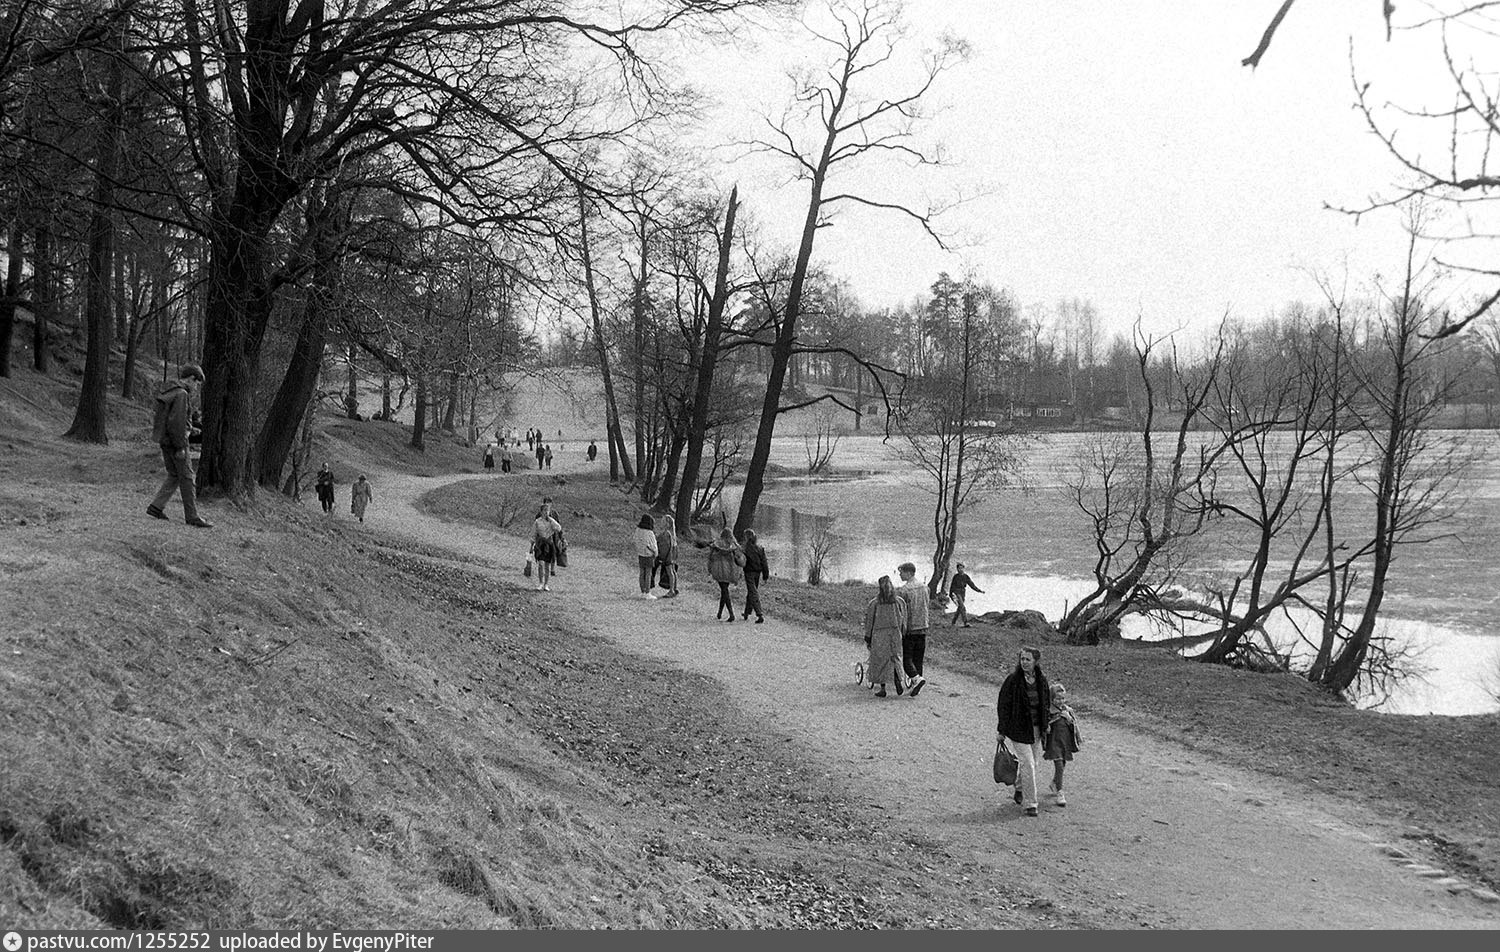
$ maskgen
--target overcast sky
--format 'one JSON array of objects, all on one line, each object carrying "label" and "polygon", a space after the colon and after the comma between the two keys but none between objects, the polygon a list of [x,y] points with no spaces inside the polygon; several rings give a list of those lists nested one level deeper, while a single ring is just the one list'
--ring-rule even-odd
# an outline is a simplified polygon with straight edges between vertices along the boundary
[{"label": "overcast sky", "polygon": [[[1302,269],[1352,274],[1356,281],[1398,268],[1402,239],[1399,216],[1390,211],[1355,220],[1324,205],[1358,206],[1391,189],[1402,173],[1353,107],[1349,49],[1374,101],[1441,105],[1448,99],[1435,31],[1399,33],[1388,44],[1376,2],[1301,0],[1286,18],[1258,71],[1242,67],[1280,0],[1015,2],[914,0],[906,5],[912,54],[945,28],[970,41],[973,57],[939,81],[930,138],[943,142],[954,165],[937,176],[881,172],[857,184],[887,196],[983,187],[989,193],[948,216],[946,226],[968,238],[969,246],[945,253],[899,217],[855,214],[819,234],[816,258],[847,278],[867,304],[882,306],[909,300],[943,271],[974,274],[1012,289],[1024,304],[1052,306],[1063,296],[1091,299],[1109,331],[1126,329],[1139,311],[1153,329],[1209,325],[1227,310],[1252,319],[1295,299],[1316,300],[1316,289]],[[786,66],[811,59],[794,22],[748,31],[720,56],[694,56],[686,68],[693,81],[718,97],[710,135],[761,127],[760,111],[779,112],[787,90]],[[722,181],[736,180],[771,237],[795,244],[807,191],[768,174],[765,164],[722,152],[714,164]],[[1409,22],[1422,12],[1411,2],[1399,6]]]}]

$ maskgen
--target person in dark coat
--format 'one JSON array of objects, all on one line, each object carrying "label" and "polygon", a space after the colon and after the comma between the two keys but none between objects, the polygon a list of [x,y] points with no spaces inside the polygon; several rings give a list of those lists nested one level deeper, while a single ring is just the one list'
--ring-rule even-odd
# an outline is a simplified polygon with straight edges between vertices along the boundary
[{"label": "person in dark coat", "polygon": [[1001,685],[997,698],[998,732],[1018,759],[1018,772],[1014,795],[1015,803],[1022,805],[1026,816],[1038,816],[1037,769],[1043,758],[1042,748],[1048,723],[1048,710],[1051,700],[1050,685],[1040,666],[1041,654],[1038,648],[1023,646],[1019,652],[1017,666]]},{"label": "person in dark coat", "polygon": [[587,460],[591,463],[595,461],[598,454],[598,449],[595,441],[591,439],[587,451]]},{"label": "person in dark coat", "polygon": [[189,363],[180,367],[178,380],[161,391],[156,399],[153,427],[153,438],[161,449],[167,475],[146,510],[152,518],[167,519],[164,508],[174,493],[180,492],[186,524],[200,528],[211,528],[213,524],[199,517],[196,502],[194,468],[188,451],[192,430],[192,402],[206,376],[198,364]]},{"label": "person in dark coat", "polygon": [[316,476],[315,485],[317,496],[325,513],[331,513],[335,504],[334,479],[329,463],[325,462]]},{"label": "person in dark coat", "polygon": [[534,453],[538,470],[542,470],[545,457],[545,451],[542,443],[539,438],[535,444],[535,448]]},{"label": "person in dark coat", "polygon": [[483,465],[484,469],[492,471],[495,467],[495,463],[494,454],[495,446],[491,444],[486,446],[483,459]]},{"label": "person in dark coat", "polygon": [[743,534],[743,544],[742,549],[744,557],[743,574],[746,587],[745,604],[741,619],[747,619],[753,610],[757,624],[765,622],[759,592],[760,583],[769,579],[767,556],[763,547],[759,545],[754,530],[746,529]]},{"label": "person in dark coat", "polygon": [[973,583],[972,579],[966,571],[964,563],[959,562],[950,583],[949,593],[956,607],[955,613],[949,625],[960,624],[966,628],[971,627],[966,609],[965,599],[967,589],[984,594],[983,590]]}]

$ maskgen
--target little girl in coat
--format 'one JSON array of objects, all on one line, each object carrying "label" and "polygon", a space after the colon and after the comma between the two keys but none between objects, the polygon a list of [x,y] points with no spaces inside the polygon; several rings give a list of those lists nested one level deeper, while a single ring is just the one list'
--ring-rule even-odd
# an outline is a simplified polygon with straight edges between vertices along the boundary
[{"label": "little girl in coat", "polygon": [[1051,685],[1049,710],[1043,759],[1054,761],[1054,776],[1052,787],[1057,807],[1065,807],[1067,803],[1063,788],[1065,765],[1081,747],[1081,737],[1074,712],[1066,702],[1067,690],[1064,684],[1058,682]]}]

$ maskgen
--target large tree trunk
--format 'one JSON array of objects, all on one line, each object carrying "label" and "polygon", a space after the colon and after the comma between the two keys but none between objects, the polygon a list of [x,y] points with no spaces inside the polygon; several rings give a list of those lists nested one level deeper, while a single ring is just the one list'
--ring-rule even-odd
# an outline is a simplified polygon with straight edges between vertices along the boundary
[{"label": "large tree trunk", "polygon": [[451,433],[456,432],[457,412],[460,403],[459,376],[456,371],[448,371],[448,387],[445,410],[443,416],[442,429]]},{"label": "large tree trunk", "polygon": [[49,333],[51,317],[55,307],[55,287],[52,266],[52,245],[50,229],[44,225],[39,225],[34,234],[35,255],[33,262],[33,293],[32,297],[33,333],[33,366],[36,371],[44,374],[49,371],[50,355]]},{"label": "large tree trunk", "polygon": [[75,416],[66,436],[87,442],[107,443],[107,391],[112,309],[110,288],[114,248],[114,187],[123,118],[121,98],[123,66],[118,58],[111,60],[109,84],[110,103],[101,125],[97,142],[93,206],[90,217],[86,285],[86,318],[88,337],[84,376]]},{"label": "large tree trunk", "polygon": [[648,225],[645,214],[642,212],[639,235],[639,277],[633,301],[633,346],[634,384],[633,429],[635,449],[635,465],[638,472],[646,469],[645,426],[645,394],[644,351],[645,335],[648,256]]},{"label": "large tree trunk", "polygon": [[428,402],[426,382],[426,373],[418,371],[415,375],[415,393],[414,420],[410,444],[415,449],[425,452],[425,444],[426,418],[428,407]]},{"label": "large tree trunk", "polygon": [[581,251],[595,343],[603,384],[606,406],[607,436],[611,457],[610,467],[612,484],[622,475],[627,482],[634,482],[634,472],[623,442],[614,388],[610,371],[608,353],[604,337],[596,287],[593,273],[587,225],[587,207],[581,189],[579,195],[579,206],[581,237]]},{"label": "large tree trunk", "polygon": [[[257,440],[258,479],[260,484],[275,491],[281,479],[281,474],[296,437],[299,423],[315,391],[324,354],[328,311],[324,277],[320,277],[309,291],[303,319],[288,367],[269,409]],[[325,272],[331,268],[331,264],[320,263],[319,270]]]},{"label": "large tree trunk", "polygon": [[822,155],[813,175],[808,206],[781,323],[771,350],[771,365],[754,447],[746,476],[734,530],[737,537],[746,529],[753,528],[758,504],[764,485],[764,475],[768,462],[786,374],[792,357],[803,294],[818,226],[822,201],[821,196],[837,133],[831,128],[826,138]]},{"label": "large tree trunk", "polygon": [[354,341],[350,340],[347,350],[347,391],[345,399],[345,410],[347,419],[358,419],[358,382],[357,359],[357,347]]},{"label": "large tree trunk", "polygon": [[675,504],[675,520],[680,529],[686,530],[691,524],[692,509],[701,469],[713,384],[723,327],[723,315],[728,301],[728,275],[738,203],[736,185],[731,191],[720,241],[714,288],[709,305],[702,348],[699,356],[695,393],[686,437],[687,451]]},{"label": "large tree trunk", "polygon": [[7,248],[8,264],[4,292],[4,299],[0,301],[0,377],[11,377],[11,355],[15,312],[19,295],[22,276],[22,237],[24,227],[18,214],[11,224]]}]

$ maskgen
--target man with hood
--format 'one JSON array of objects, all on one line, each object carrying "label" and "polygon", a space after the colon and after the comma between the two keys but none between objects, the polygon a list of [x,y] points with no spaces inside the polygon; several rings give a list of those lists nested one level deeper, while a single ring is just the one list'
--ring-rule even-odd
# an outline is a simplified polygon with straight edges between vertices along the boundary
[{"label": "man with hood", "polygon": [[211,528],[212,524],[198,515],[196,503],[193,465],[189,456],[189,440],[191,429],[192,402],[205,378],[203,370],[198,364],[188,363],[180,368],[178,380],[161,391],[156,398],[153,432],[153,437],[161,448],[166,472],[166,477],[146,512],[156,519],[167,519],[164,508],[174,493],[180,491],[186,524],[201,528]]}]

